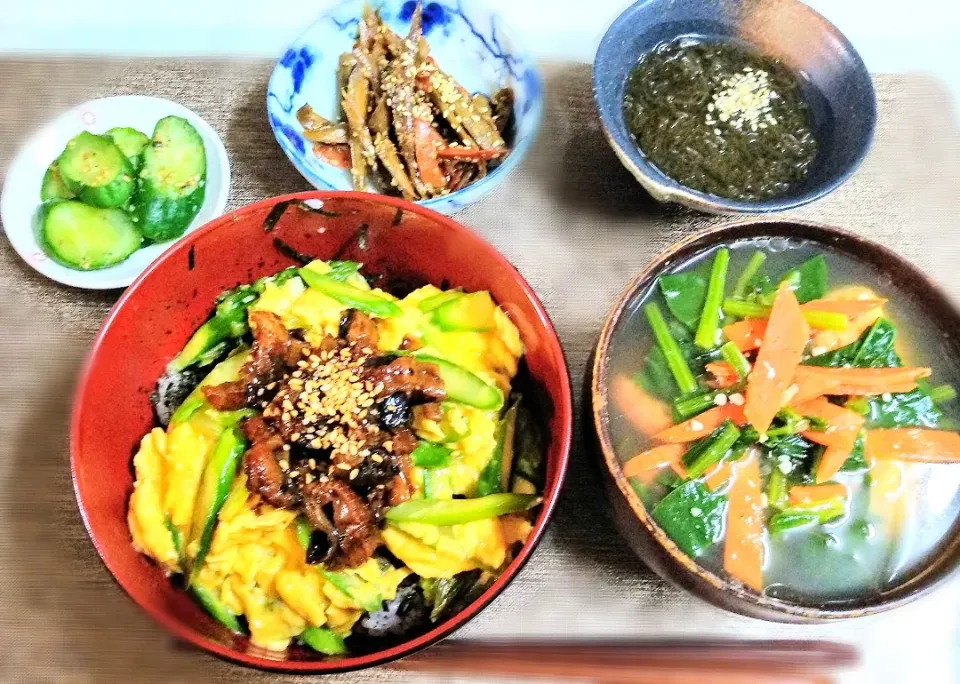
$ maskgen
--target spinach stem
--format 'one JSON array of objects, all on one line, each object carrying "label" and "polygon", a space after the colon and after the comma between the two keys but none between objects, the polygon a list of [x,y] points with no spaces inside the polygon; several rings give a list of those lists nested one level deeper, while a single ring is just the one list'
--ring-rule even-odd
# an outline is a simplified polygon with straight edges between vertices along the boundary
[{"label": "spinach stem", "polygon": [[721,356],[735,371],[739,380],[745,380],[751,369],[750,363],[739,349],[734,342],[728,341],[720,347]]},{"label": "spinach stem", "polygon": [[692,461],[687,464],[687,473],[689,478],[697,478],[705,473],[707,469],[721,461],[741,435],[740,430],[728,419],[712,436],[707,438],[708,442],[705,446],[697,450]]},{"label": "spinach stem", "polygon": [[766,259],[766,253],[759,250],[753,253],[744,269],[737,280],[732,295],[735,298],[742,298],[746,293],[747,288],[750,282],[759,271]]},{"label": "spinach stem", "polygon": [[644,310],[658,345],[662,352],[676,383],[682,394],[691,393],[698,389],[697,382],[684,357],[678,343],[671,335],[659,306],[655,303],[650,303],[645,306]]},{"label": "spinach stem", "polygon": [[695,344],[704,349],[712,349],[717,347],[720,318],[726,283],[726,278],[729,262],[729,249],[723,248],[718,251],[713,262],[703,310],[695,337]]}]

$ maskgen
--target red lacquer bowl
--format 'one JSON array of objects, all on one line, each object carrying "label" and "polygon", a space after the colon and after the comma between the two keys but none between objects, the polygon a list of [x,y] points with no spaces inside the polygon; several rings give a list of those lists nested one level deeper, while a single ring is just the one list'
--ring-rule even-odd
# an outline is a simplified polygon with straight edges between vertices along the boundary
[{"label": "red lacquer bowl", "polygon": [[[543,307],[525,280],[494,248],[455,221],[405,201],[377,195],[343,192],[306,192],[266,200],[226,214],[180,241],[149,267],[124,294],[105,321],[89,355],[75,399],[71,436],[71,468],[78,502],[87,530],[106,566],[130,597],[173,634],[217,655],[248,666],[290,672],[330,673],[360,669],[401,658],[449,635],[486,607],[518,573],[534,550],[553,511],[568,463],[572,434],[572,404],[569,378],[560,343]],[[235,636],[211,619],[181,590],[168,581],[158,567],[133,549],[126,522],[127,502],[133,486],[131,459],[141,437],[155,425],[149,395],[166,365],[211,312],[215,297],[224,290],[293,265],[303,258],[345,258],[363,262],[365,273],[383,275],[387,280],[415,285],[427,282],[468,291],[489,290],[517,324],[526,348],[526,367],[517,378],[549,435],[544,496],[530,540],[494,584],[468,607],[422,635],[378,652],[332,660],[292,646],[285,654],[253,647],[246,638]]]}]

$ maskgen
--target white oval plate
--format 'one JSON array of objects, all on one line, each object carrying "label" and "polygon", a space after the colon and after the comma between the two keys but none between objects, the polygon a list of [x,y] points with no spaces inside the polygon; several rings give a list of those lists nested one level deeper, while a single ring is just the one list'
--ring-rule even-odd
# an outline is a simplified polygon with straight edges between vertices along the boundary
[{"label": "white oval plate", "polygon": [[152,244],[137,251],[124,261],[108,268],[91,271],[74,270],[58,264],[45,254],[38,243],[35,228],[35,218],[41,203],[39,196],[42,178],[47,168],[60,154],[69,140],[84,129],[98,134],[117,126],[130,126],[151,136],[157,121],[166,116],[175,115],[187,119],[199,133],[204,142],[207,164],[206,191],[203,206],[185,233],[191,231],[223,213],[230,189],[230,169],[225,147],[213,128],[194,112],[179,104],[159,98],[144,96],[118,96],[89,101],[66,112],[40,129],[20,150],[9,168],[0,198],[0,219],[8,239],[20,256],[35,270],[58,282],[85,289],[109,289],[126,287],[155,259],[176,241]]}]

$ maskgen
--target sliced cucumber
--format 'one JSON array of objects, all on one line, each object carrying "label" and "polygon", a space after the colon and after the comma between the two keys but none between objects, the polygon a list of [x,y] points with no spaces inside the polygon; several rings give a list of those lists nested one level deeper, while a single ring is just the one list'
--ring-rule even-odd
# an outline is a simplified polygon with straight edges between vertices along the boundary
[{"label": "sliced cucumber", "polygon": [[45,252],[60,264],[77,270],[93,270],[107,267],[123,261],[141,246],[142,238],[131,218],[121,210],[114,208],[108,209],[93,207],[74,200],[68,200],[44,207],[41,223],[40,242]]},{"label": "sliced cucumber", "polygon": [[236,634],[243,634],[243,628],[236,615],[229,610],[212,591],[195,584],[191,588],[192,593],[198,602],[206,611],[211,616],[230,631]]},{"label": "sliced cucumber", "polygon": [[145,237],[157,242],[167,241],[181,236],[199,212],[205,196],[206,156],[202,138],[186,119],[170,115],[158,122],[149,145],[143,150],[143,164],[139,174],[139,198],[136,208],[139,225]]},{"label": "sliced cucumber", "polygon": [[343,638],[328,628],[311,626],[306,628],[300,636],[300,641],[305,645],[313,650],[326,655],[342,655],[347,653],[347,648]]},{"label": "sliced cucumber", "polygon": [[402,312],[397,304],[375,293],[357,288],[339,281],[327,274],[321,274],[314,270],[306,267],[300,269],[299,274],[309,287],[315,289],[345,305],[376,317],[383,318],[399,316]]},{"label": "sliced cucumber", "polygon": [[191,530],[191,543],[197,542],[198,548],[190,575],[189,582],[194,582],[199,571],[202,567],[211,544],[218,514],[226,499],[238,469],[241,458],[246,448],[246,442],[236,428],[229,428],[220,435],[212,454],[205,466],[194,510],[195,514]]},{"label": "sliced cucumber", "polygon": [[135,175],[132,167],[124,155],[111,139],[83,131],[68,142],[66,147],[57,162],[60,175],[67,187],[82,201],[97,207],[110,208],[122,206],[132,195],[135,185]]},{"label": "sliced cucumber", "polygon": [[446,393],[449,400],[469,405],[480,409],[489,410],[500,408],[503,404],[503,395],[498,388],[488,384],[478,376],[461,366],[436,357],[424,354],[414,354],[415,358],[436,365],[440,376],[444,383]]},{"label": "sliced cucumber", "polygon": [[335,587],[342,592],[368,612],[375,612],[381,608],[384,600],[376,586],[356,575],[345,572],[321,570],[324,577]]},{"label": "sliced cucumber", "polygon": [[447,290],[426,298],[421,301],[418,308],[425,313],[430,313],[440,306],[452,300],[464,296],[461,290]]},{"label": "sliced cucumber", "polygon": [[108,130],[104,135],[112,139],[115,144],[127,158],[134,170],[139,170],[142,163],[142,155],[144,150],[150,141],[149,137],[143,133],[135,129],[128,127],[117,127]]},{"label": "sliced cucumber", "polygon": [[495,314],[496,306],[488,292],[481,291],[453,298],[443,303],[434,310],[431,315],[431,322],[445,332],[483,332],[494,330],[496,326]]},{"label": "sliced cucumber", "polygon": [[71,199],[75,196],[66,185],[62,179],[56,161],[47,168],[42,181],[40,197],[43,202],[52,200]]}]

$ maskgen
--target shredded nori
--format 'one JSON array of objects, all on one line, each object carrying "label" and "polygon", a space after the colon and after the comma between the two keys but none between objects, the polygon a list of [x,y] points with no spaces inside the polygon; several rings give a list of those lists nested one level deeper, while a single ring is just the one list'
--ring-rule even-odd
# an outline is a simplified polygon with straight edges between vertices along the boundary
[{"label": "shredded nori", "polygon": [[[624,106],[626,123],[642,153],[666,175],[693,189],[732,199],[757,200],[782,195],[806,178],[817,152],[817,142],[812,131],[810,107],[802,94],[798,77],[780,61],[764,57],[741,45],[730,42],[714,42],[691,38],[683,38],[658,46],[640,59],[628,78]],[[754,130],[750,125],[739,129],[730,121],[719,121],[713,110],[708,109],[715,95],[724,90],[723,80],[750,72],[765,71],[770,90],[777,94],[769,102],[771,116],[776,122]]]}]

